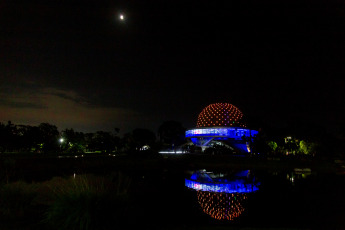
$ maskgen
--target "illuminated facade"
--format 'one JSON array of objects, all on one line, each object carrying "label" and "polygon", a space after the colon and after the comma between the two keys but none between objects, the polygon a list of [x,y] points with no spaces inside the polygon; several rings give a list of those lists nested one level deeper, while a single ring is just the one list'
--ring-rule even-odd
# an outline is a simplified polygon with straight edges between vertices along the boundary
[{"label": "illuminated facade", "polygon": [[215,144],[215,143],[229,146],[235,150],[245,153],[251,152],[250,144],[258,132],[254,130],[247,129],[242,112],[236,107],[227,103],[216,103],[205,107],[199,115],[197,121],[197,128],[185,131],[185,137],[191,140],[196,146],[200,146],[203,150]]}]

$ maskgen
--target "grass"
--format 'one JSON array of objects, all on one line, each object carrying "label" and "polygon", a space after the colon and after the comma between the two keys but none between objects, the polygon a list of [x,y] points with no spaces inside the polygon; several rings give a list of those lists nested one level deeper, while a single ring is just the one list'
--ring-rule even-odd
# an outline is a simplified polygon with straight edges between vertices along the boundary
[{"label": "grass", "polygon": [[126,217],[128,216],[130,196],[128,191],[131,184],[131,179],[127,176],[121,173],[113,173],[105,177],[101,177],[89,174],[66,178],[58,177],[52,179],[48,181],[37,183],[28,183],[20,181],[16,182],[3,184],[0,188],[0,229],[81,229],[85,230],[98,229],[107,229],[111,226],[120,226],[127,223]]},{"label": "grass", "polygon": [[122,174],[117,174],[110,178],[99,177],[92,175],[82,175],[66,179],[53,180],[48,183],[48,187],[51,189],[53,201],[46,212],[44,222],[54,229],[106,229],[112,225],[122,225],[127,215],[127,210],[129,199],[128,191],[130,184],[130,179]]},{"label": "grass", "polygon": [[21,181],[13,183],[3,185],[0,190],[0,213],[3,218],[20,218],[26,215],[31,209],[32,203],[36,195],[37,191],[37,184],[29,184]]},{"label": "grass", "polygon": [[115,223],[117,225],[122,224],[126,215],[129,198],[128,190],[130,185],[130,179],[122,174],[119,173],[107,178],[94,176],[95,175],[80,175],[66,179],[57,178],[48,182],[48,186],[52,192],[52,201],[45,215],[44,222],[48,224],[52,229],[103,229]]}]

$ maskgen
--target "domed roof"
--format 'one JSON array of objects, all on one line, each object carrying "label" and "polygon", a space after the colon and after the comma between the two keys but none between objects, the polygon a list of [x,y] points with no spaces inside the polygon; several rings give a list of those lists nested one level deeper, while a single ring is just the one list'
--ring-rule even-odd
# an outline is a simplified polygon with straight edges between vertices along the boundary
[{"label": "domed roof", "polygon": [[216,104],[211,104],[204,108],[200,114],[199,114],[197,122],[197,127],[213,127],[217,126],[236,127],[246,127],[243,117],[243,114],[238,108],[231,104],[227,103],[214,103]]}]

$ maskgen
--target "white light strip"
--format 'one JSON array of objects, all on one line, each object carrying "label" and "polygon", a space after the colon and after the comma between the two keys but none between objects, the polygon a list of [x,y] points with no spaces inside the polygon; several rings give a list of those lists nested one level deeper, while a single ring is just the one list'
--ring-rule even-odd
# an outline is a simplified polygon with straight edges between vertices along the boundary
[{"label": "white light strip", "polygon": [[181,154],[185,152],[182,151],[159,151],[160,154]]}]

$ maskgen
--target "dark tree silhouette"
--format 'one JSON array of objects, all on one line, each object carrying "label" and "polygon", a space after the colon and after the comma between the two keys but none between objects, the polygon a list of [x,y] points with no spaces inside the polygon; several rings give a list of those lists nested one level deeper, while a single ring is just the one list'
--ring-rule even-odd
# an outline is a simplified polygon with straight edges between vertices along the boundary
[{"label": "dark tree silhouette", "polygon": [[38,126],[40,133],[40,140],[42,144],[42,149],[44,153],[49,153],[58,151],[59,147],[58,139],[59,135],[59,132],[56,126],[48,123],[42,123]]},{"label": "dark tree silhouette", "polygon": [[35,126],[23,125],[19,125],[17,126],[18,140],[18,146],[20,146],[20,151],[25,152],[39,152],[41,149],[41,135],[39,127]]},{"label": "dark tree silhouette", "polygon": [[16,151],[18,147],[16,143],[17,139],[17,126],[15,125],[10,121],[8,121],[7,125],[5,125],[1,123],[0,128],[1,147],[1,151],[3,152],[8,151],[6,152],[11,152]]},{"label": "dark tree silhouette", "polygon": [[135,150],[139,150],[145,145],[147,145],[151,147],[155,144],[156,138],[155,134],[151,131],[147,129],[136,128],[138,129],[134,129],[132,133],[132,137],[133,143],[132,143],[134,146]]},{"label": "dark tree silhouette", "polygon": [[86,143],[84,135],[84,133],[80,132],[76,132],[72,129],[66,129],[62,131],[62,136],[64,139],[63,145],[63,149],[65,152],[72,153],[81,153],[85,152],[86,147]]},{"label": "dark tree silhouette", "polygon": [[159,128],[158,132],[159,138],[161,142],[170,146],[175,145],[173,146],[179,145],[185,142],[185,138],[184,137],[186,129],[184,128],[180,122],[175,121],[171,120],[172,121],[165,121]]},{"label": "dark tree silhouette", "polygon": [[110,132],[99,131],[93,134],[87,134],[87,138],[88,148],[90,151],[98,151],[110,153],[111,152],[117,150],[117,147],[119,142],[119,138],[112,135]]}]

